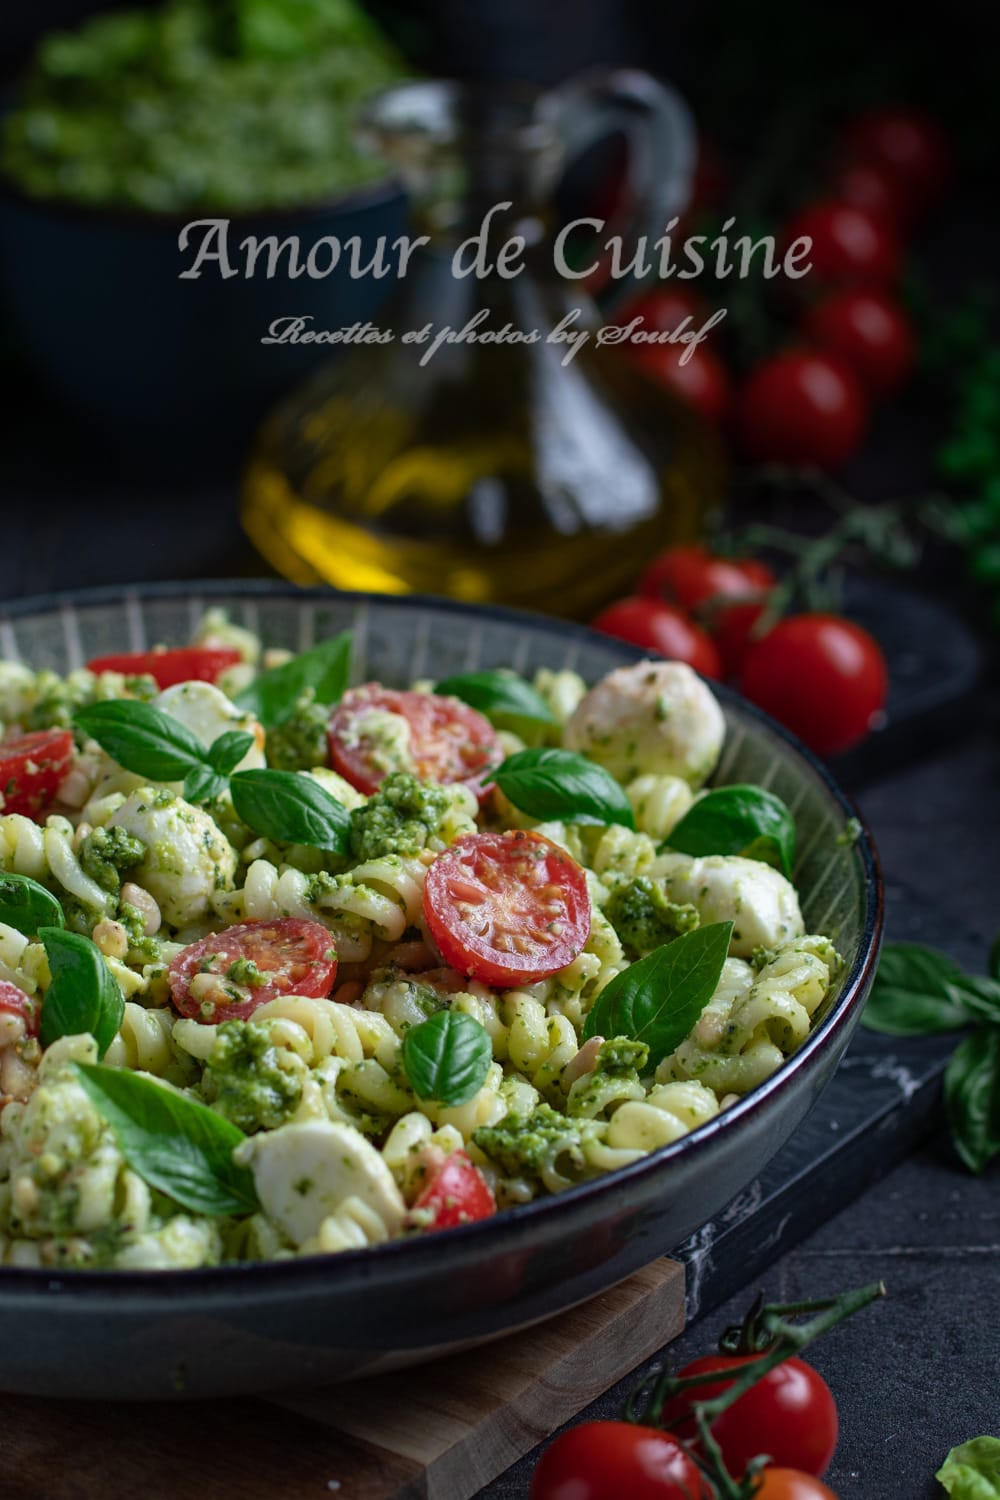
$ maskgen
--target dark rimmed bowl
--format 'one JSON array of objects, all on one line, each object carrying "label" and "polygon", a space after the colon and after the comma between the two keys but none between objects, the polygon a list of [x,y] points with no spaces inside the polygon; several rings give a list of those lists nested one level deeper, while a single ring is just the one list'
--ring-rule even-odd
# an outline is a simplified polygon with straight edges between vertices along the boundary
[{"label": "dark rimmed bowl", "polygon": [[319,206],[228,215],[199,210],[174,215],[94,208],[32,198],[0,180],[0,305],[18,342],[45,384],[116,447],[149,469],[177,468],[198,456],[223,461],[238,457],[271,405],[320,364],[338,353],[327,343],[261,343],[275,319],[304,316],[310,330],[336,329],[374,318],[394,278],[352,277],[342,262],[325,279],[289,278],[285,259],[281,273],[268,280],[261,264],[252,278],[239,274],[224,279],[215,265],[205,265],[197,279],[180,278],[195,263],[193,249],[181,254],[177,239],[186,223],[228,217],[230,254],[235,265],[244,265],[237,245],[247,236],[301,239],[303,257],[322,236],[359,237],[364,265],[383,234],[389,244],[407,230],[407,199],[396,181],[379,181]]},{"label": "dark rimmed bowl", "polygon": [[[882,925],[882,889],[876,854],[864,826],[855,840],[837,839],[857,810],[821,764],[785,731],[728,689],[716,687],[729,727],[718,779],[757,782],[780,794],[795,812],[800,837],[796,873],[807,927],[830,933],[847,960],[842,978],[809,1038],[777,1073],[723,1114],[677,1142],[613,1174],[448,1233],[325,1257],[172,1272],[61,1272],[0,1268],[0,1389],[22,1393],[114,1399],[220,1395],[365,1375],[489,1338],[543,1318],[595,1295],[679,1244],[755,1177],[804,1117],[835,1070],[859,1016],[873,976]],[[354,680],[377,675],[392,683],[491,666],[577,668],[590,680],[642,654],[580,627],[537,616],[430,599],[296,591],[288,585],[242,582],[159,585],[22,601],[0,617],[0,653],[64,671],[104,652],[184,640],[204,608],[220,604],[272,644],[301,649],[337,629],[354,629]]]}]

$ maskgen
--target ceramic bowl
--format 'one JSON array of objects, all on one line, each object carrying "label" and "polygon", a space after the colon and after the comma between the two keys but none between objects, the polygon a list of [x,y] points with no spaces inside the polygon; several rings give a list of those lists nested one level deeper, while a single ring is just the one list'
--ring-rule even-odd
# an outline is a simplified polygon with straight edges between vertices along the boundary
[{"label": "ceramic bowl", "polygon": [[[753,782],[771,789],[792,807],[798,827],[797,879],[807,928],[830,934],[847,961],[841,979],[807,1040],[775,1075],[707,1125],[620,1171],[447,1233],[333,1256],[158,1273],[0,1269],[0,1388],[15,1392],[102,1398],[202,1397],[361,1376],[482,1340],[555,1314],[607,1288],[683,1241],[750,1181],[797,1127],[833,1073],[857,1021],[873,975],[881,929],[882,895],[876,855],[864,827],[853,842],[837,839],[856,810],[823,766],[788,734],[735,694],[719,687],[729,731],[717,780]],[[288,586],[240,582],[109,590],[17,604],[0,621],[0,654],[63,670],[110,651],[183,641],[206,606],[221,605],[272,644],[300,650],[333,631],[354,630],[354,680],[378,677],[391,684],[493,666],[576,668],[590,681],[641,655],[627,646],[556,620],[429,599],[298,592]]]}]

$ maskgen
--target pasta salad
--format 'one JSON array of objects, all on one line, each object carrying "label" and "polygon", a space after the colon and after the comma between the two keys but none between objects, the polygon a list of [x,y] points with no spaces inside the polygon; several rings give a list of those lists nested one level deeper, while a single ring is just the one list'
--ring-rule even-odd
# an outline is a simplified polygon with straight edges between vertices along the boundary
[{"label": "pasta salad", "polygon": [[478,672],[399,689],[372,682],[349,688],[350,638],[342,635],[296,657],[272,651],[213,611],[188,647],[98,659],[68,677],[0,662],[0,1264],[150,1270],[334,1252],[464,1224],[629,1164],[711,1119],[769,1076],[806,1037],[841,964],[827,936],[806,933],[793,881],[794,819],[776,796],[752,785],[705,788],[724,744],[724,716],[709,687],[684,664],[657,660],[617,669],[589,688],[573,671]]}]

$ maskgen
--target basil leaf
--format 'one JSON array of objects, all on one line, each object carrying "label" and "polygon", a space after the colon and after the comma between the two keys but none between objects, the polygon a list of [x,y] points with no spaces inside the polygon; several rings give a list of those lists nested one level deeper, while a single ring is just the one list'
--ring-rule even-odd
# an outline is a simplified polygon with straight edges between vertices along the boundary
[{"label": "basil leaf", "polygon": [[462,1012],[442,1010],[406,1032],[403,1037],[402,1056],[407,1077],[418,1098],[436,1101],[449,1106],[462,1104],[473,1098],[482,1086],[492,1061],[492,1042],[485,1028],[472,1017]]},{"label": "basil leaf", "polygon": [[984,1435],[952,1448],[935,1476],[952,1500],[1000,1500],[1000,1438]]},{"label": "basil leaf", "polygon": [[1000,982],[1000,934],[998,934],[991,947],[990,953],[987,966],[989,975],[995,980]]},{"label": "basil leaf", "polygon": [[100,951],[89,938],[57,927],[41,927],[37,934],[44,946],[53,978],[43,998],[40,1022],[40,1040],[45,1048],[62,1036],[90,1033],[97,1042],[99,1056],[103,1056],[120,1028],[124,1014],[124,999],[120,988]]},{"label": "basil leaf", "polygon": [[216,738],[207,749],[207,757],[209,765],[223,776],[227,776],[234,771],[236,767],[254,745],[254,735],[246,731],[234,731],[225,732]]},{"label": "basil leaf", "polygon": [[0,874],[0,921],[26,935],[36,935],[43,926],[65,927],[65,919],[61,905],[55,896],[39,883],[27,876],[5,872]]},{"label": "basil leaf", "polygon": [[434,692],[455,697],[483,714],[496,725],[516,730],[523,725],[555,726],[556,720],[549,706],[532,685],[516,675],[498,671],[482,671],[448,677],[437,683]]},{"label": "basil leaf", "polygon": [[230,790],[237,815],[256,832],[277,842],[295,843],[343,854],[349,852],[351,820],[349,811],[309,776],[291,771],[255,769],[236,773],[230,778]]},{"label": "basil leaf", "polygon": [[869,1029],[892,1035],[921,1035],[950,1031],[966,1026],[973,1018],[964,997],[967,978],[960,966],[945,954],[930,948],[913,944],[894,944],[883,947],[871,993],[862,1016],[862,1024]]},{"label": "basil leaf", "polygon": [[961,1159],[973,1172],[980,1173],[1000,1150],[1000,1027],[987,1025],[979,1027],[961,1042],[950,1060],[944,1076],[945,1102],[952,1140]]},{"label": "basil leaf", "polygon": [[79,711],[75,717],[76,726],[95,741],[123,768],[154,781],[182,781],[193,768],[208,764],[208,752],[194,734],[172,717],[148,703],[131,700],[114,700],[96,703]]},{"label": "basil leaf", "polygon": [[734,923],[726,922],[699,927],[661,947],[614,977],[601,991],[587,1017],[583,1036],[627,1037],[645,1043],[650,1049],[650,1066],[655,1067],[686,1038],[716,990],[729,949]]},{"label": "basil leaf", "polygon": [[195,804],[212,800],[224,793],[228,785],[228,778],[209,766],[196,766],[189,771],[184,779],[183,796],[189,802]]},{"label": "basil leaf", "polygon": [[709,855],[742,855],[766,862],[791,877],[795,848],[795,825],[791,814],[782,800],[768,791],[749,785],[732,785],[710,791],[698,800],[673,829],[664,843],[665,847],[694,856]]},{"label": "basil leaf", "polygon": [[508,757],[491,776],[511,803],[529,816],[541,820],[557,819],[579,824],[618,824],[631,829],[635,827],[633,812],[624,789],[604,768],[576,753],[557,748],[542,747],[523,750]]},{"label": "basil leaf", "polygon": [[336,703],[343,694],[349,680],[352,639],[349,632],[345,632],[295,657],[287,663],[264,672],[235,696],[234,700],[240,707],[252,711],[266,729],[274,727],[289,717],[305,691],[312,690],[316,701],[324,705]]},{"label": "basil leaf", "polygon": [[144,1181],[190,1211],[210,1215],[240,1215],[254,1212],[260,1207],[251,1172],[233,1162],[232,1151],[246,1138],[241,1130],[211,1109],[137,1073],[110,1067],[75,1063],[81,1083],[102,1117],[112,1127],[122,1153],[133,1169]]}]

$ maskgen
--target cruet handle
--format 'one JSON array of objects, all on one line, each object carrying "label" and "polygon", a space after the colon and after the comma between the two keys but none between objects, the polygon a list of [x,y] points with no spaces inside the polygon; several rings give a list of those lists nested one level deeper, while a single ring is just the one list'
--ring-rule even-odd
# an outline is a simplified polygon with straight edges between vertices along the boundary
[{"label": "cruet handle", "polygon": [[[665,232],[670,219],[681,214],[689,203],[696,158],[696,134],[689,108],[677,91],[636,68],[591,69],[551,91],[560,111],[565,160],[572,161],[598,142],[619,131],[627,140],[627,179],[629,207],[608,221],[599,238],[601,243],[611,235],[620,235],[626,247],[645,233],[650,245]],[[594,281],[583,283],[604,314],[610,313],[635,294],[635,282],[631,277],[614,280],[603,265]]]}]

